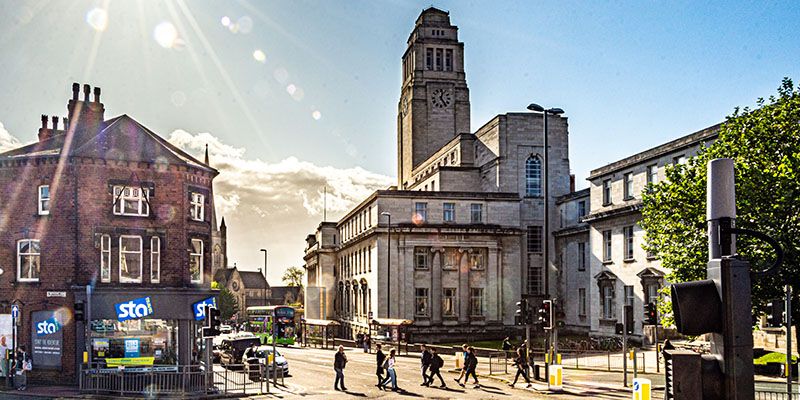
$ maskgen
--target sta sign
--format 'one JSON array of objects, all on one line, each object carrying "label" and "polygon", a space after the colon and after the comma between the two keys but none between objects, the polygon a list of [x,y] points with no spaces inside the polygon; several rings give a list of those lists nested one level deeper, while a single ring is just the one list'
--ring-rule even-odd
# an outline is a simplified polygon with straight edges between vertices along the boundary
[{"label": "sta sign", "polygon": [[37,336],[43,336],[52,334],[58,332],[61,328],[61,324],[57,321],[55,317],[53,317],[36,323],[36,332]]},{"label": "sta sign", "polygon": [[217,306],[215,297],[210,297],[199,302],[193,304],[195,320],[199,321],[204,320],[206,316],[205,313],[206,306],[209,305],[216,308]]},{"label": "sta sign", "polygon": [[153,314],[153,309],[150,296],[131,300],[127,302],[119,303],[115,304],[115,308],[117,315],[118,321],[122,322],[127,320],[144,318],[149,315]]}]

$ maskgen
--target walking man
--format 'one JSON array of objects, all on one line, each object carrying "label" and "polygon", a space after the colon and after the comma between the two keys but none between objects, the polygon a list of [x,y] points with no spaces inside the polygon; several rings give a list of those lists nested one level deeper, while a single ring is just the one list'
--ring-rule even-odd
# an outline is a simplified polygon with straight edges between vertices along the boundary
[{"label": "walking man", "polygon": [[[466,376],[465,375],[467,370],[466,362],[468,357],[468,345],[463,343],[462,348],[462,366],[459,378],[455,379],[454,379],[457,383],[458,384],[463,387],[464,385],[460,383],[461,378]],[[465,380],[466,382],[466,377]]]},{"label": "walking man", "polygon": [[347,362],[346,354],[345,356],[344,352],[344,348],[340,345],[336,354],[335,355],[334,367],[336,374],[334,389],[338,391],[340,385],[343,392],[347,390],[344,384],[344,375],[343,371]]},{"label": "walking man", "polygon": [[468,352],[467,359],[465,363],[466,369],[464,380],[464,384],[460,384],[463,388],[465,383],[466,384],[468,380],[470,375],[474,378],[475,389],[480,387],[476,373],[476,370],[478,362],[473,346],[468,346]]},{"label": "walking man", "polygon": [[377,368],[376,373],[378,380],[377,386],[380,387],[384,379],[384,370],[383,366],[386,358],[386,356],[381,349],[382,347],[380,343],[376,343],[376,354]]},{"label": "walking man", "polygon": [[423,379],[421,386],[428,386],[432,381],[432,377],[428,376],[427,372],[431,364],[432,354],[424,343],[421,346],[422,351],[421,356],[421,371]]},{"label": "walking man", "polygon": [[529,368],[527,359],[524,348],[520,347],[517,351],[517,356],[513,364],[517,367],[517,372],[513,382],[508,385],[513,388],[521,374],[523,376],[527,384],[526,388],[530,388],[532,386],[528,375],[528,368]]},{"label": "walking man", "polygon": [[441,382],[440,388],[446,388],[446,385],[442,376],[440,370],[444,365],[443,359],[437,353],[437,349],[432,346],[431,351],[432,356],[431,359],[429,385],[434,383],[434,376],[438,376]]}]

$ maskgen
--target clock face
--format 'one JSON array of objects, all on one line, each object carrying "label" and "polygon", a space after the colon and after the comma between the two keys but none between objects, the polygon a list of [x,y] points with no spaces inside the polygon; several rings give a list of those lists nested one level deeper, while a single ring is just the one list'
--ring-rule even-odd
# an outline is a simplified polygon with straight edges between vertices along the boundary
[{"label": "clock face", "polygon": [[431,101],[434,106],[438,108],[444,108],[450,105],[452,101],[452,96],[449,90],[443,89],[437,89],[432,92]]}]

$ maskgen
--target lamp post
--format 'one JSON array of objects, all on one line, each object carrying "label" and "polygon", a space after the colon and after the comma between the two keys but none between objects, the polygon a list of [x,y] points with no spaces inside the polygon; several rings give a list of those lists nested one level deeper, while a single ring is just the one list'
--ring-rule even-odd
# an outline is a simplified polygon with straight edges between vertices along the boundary
[{"label": "lamp post", "polygon": [[391,242],[391,213],[385,211],[380,214],[386,216],[388,220],[387,239],[387,294],[386,311],[387,309],[386,317],[390,319],[390,311],[391,297],[390,299],[391,283],[390,277],[391,271],[391,262],[390,258],[391,254],[390,250]]},{"label": "lamp post", "polygon": [[[543,164],[542,179],[543,183],[542,187],[543,203],[544,221],[543,234],[544,238],[543,243],[543,253],[545,276],[545,294],[549,299],[549,240],[550,236],[549,225],[549,188],[548,139],[548,114],[557,115],[563,114],[564,110],[560,108],[551,108],[547,109],[536,103],[531,103],[527,108],[528,110],[543,113]],[[555,353],[558,351],[557,344],[557,337],[556,328],[553,326],[552,331],[554,338],[552,338]]]},{"label": "lamp post", "polygon": [[264,253],[264,271],[263,273],[265,281],[264,288],[262,295],[263,303],[264,306],[267,306],[267,299],[266,295],[267,283],[266,275],[267,271],[267,249],[260,249],[260,251]]}]

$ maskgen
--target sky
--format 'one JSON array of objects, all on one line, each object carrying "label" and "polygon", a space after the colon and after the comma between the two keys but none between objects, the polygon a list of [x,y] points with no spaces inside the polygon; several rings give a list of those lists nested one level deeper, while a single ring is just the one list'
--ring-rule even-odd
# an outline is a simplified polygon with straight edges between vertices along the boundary
[{"label": "sky", "polygon": [[0,0],[0,89],[0,150],[35,141],[41,114],[64,116],[73,81],[102,87],[107,118],[125,113],[192,154],[200,155],[208,143],[213,166],[221,171],[215,182],[216,213],[227,221],[229,262],[250,271],[264,265],[262,247],[268,250],[268,281],[278,286],[285,267],[303,265],[304,239],[322,220],[325,187],[328,220],[336,220],[375,189],[388,187],[396,181],[396,118],[401,82],[401,57],[418,14],[430,5],[448,11],[463,43],[473,131],[499,113],[524,111],[530,102],[564,109],[569,120],[571,168],[581,189],[590,170],[722,121],[738,106],[754,106],[756,99],[774,94],[784,76],[800,80],[800,2],[474,1],[210,1],[30,1]]}]

